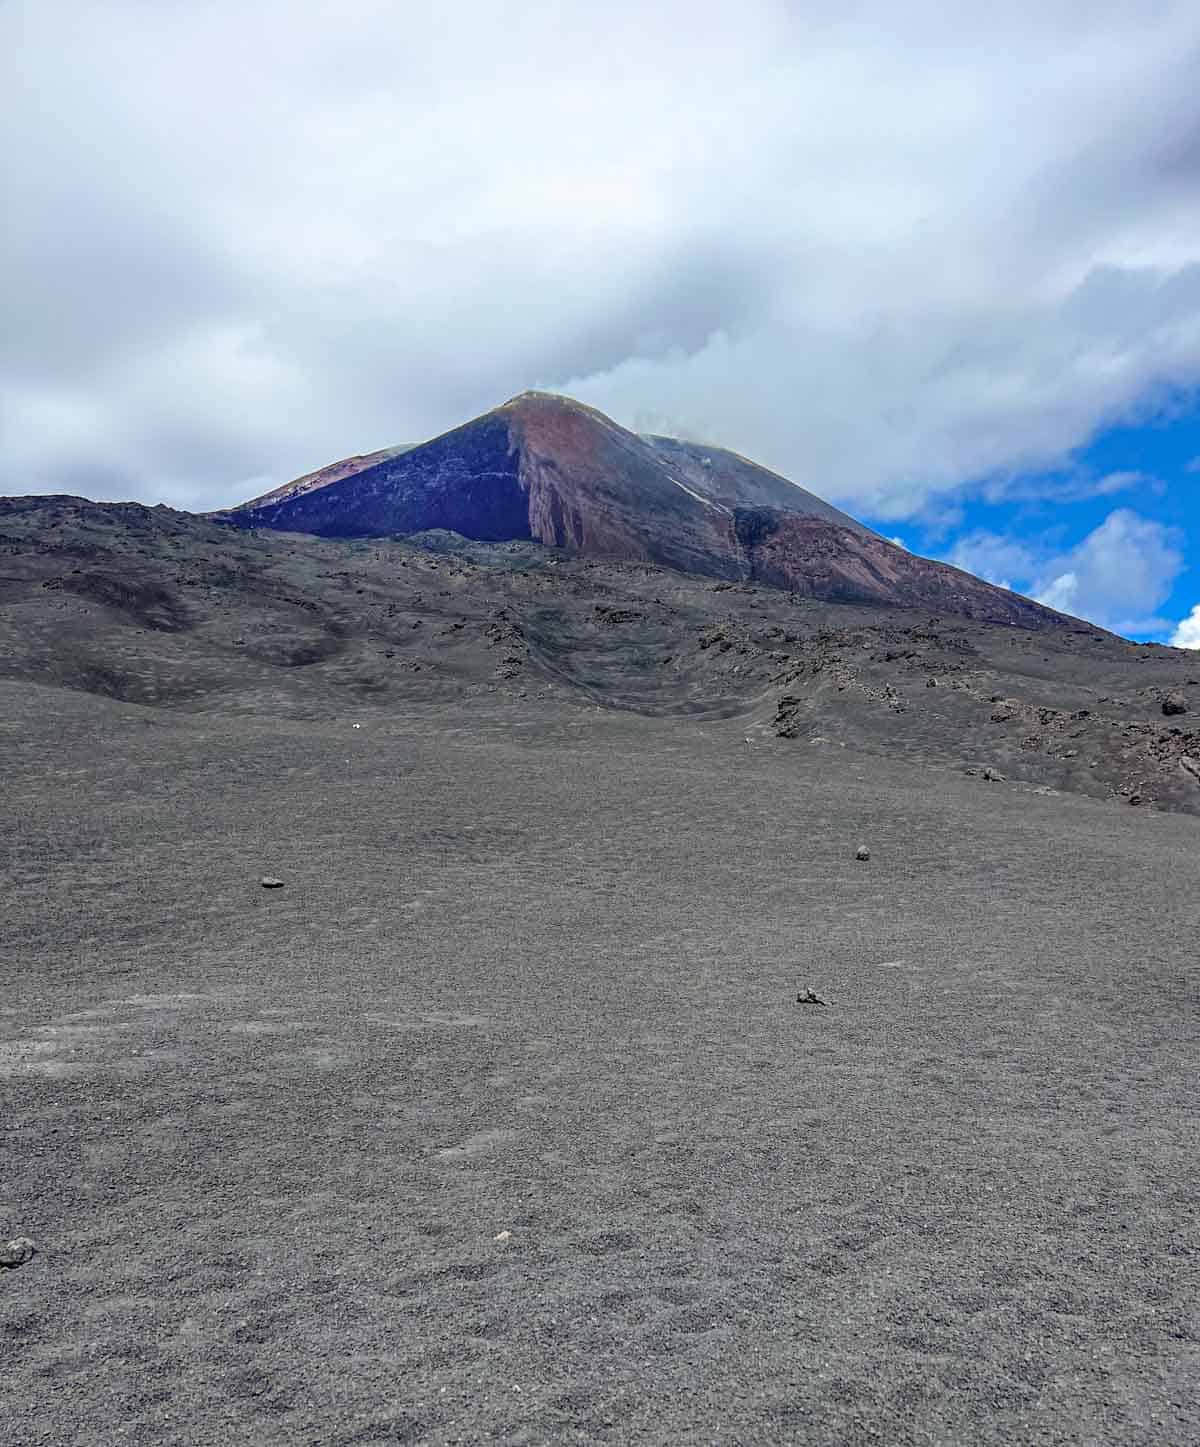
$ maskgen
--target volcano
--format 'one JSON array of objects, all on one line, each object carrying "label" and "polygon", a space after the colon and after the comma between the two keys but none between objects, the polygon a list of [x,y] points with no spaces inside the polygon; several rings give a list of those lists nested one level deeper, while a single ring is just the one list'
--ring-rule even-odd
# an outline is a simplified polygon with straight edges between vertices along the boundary
[{"label": "volcano", "polygon": [[726,449],[628,431],[595,409],[554,394],[528,392],[427,443],[344,459],[218,516],[241,528],[264,528],[336,538],[397,537],[443,529],[480,542],[533,541],[593,560],[641,562],[735,582],[763,584],[824,601],[928,608],[981,621],[1038,629],[1062,625],[1062,615],[955,568],[910,554],[803,487]]}]

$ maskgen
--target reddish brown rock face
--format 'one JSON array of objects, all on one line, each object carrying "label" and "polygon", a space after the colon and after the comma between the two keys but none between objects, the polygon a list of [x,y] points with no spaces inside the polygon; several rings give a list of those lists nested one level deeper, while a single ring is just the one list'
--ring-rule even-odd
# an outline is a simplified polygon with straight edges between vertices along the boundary
[{"label": "reddish brown rock face", "polygon": [[927,607],[936,612],[1030,628],[1056,626],[1068,620],[1026,598],[991,585],[962,570],[915,555],[872,534],[846,529],[810,516],[758,509],[738,511],[739,532],[744,536],[743,553],[751,580],[828,601],[871,602],[883,605]]},{"label": "reddish brown rock face", "polygon": [[509,414],[510,440],[521,460],[519,477],[528,497],[530,532],[539,541],[590,557],[652,562],[694,572],[740,577],[733,559],[726,556],[729,511],[688,490],[675,479],[652,445],[591,409],[560,399],[536,395],[520,398],[499,411]]},{"label": "reddish brown rock face", "polygon": [[530,392],[457,429],[409,450],[394,449],[337,463],[223,516],[231,523],[336,537],[394,536],[441,528],[483,541],[530,539],[589,558],[646,562],[724,579],[757,582],[825,600],[928,607],[977,619],[1039,628],[1058,626],[1061,615],[946,565],[911,555],[790,481],[725,450],[629,432],[602,414],[567,398]]}]

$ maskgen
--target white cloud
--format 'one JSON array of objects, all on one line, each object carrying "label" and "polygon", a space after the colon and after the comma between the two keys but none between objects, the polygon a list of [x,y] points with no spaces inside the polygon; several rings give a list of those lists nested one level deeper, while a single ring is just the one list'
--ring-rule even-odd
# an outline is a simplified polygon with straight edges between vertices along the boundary
[{"label": "white cloud", "polygon": [[570,390],[632,424],[641,415],[672,418],[877,518],[944,515],[964,483],[1057,466],[1098,428],[1200,379],[1200,102],[1193,79],[1200,13],[1190,0],[1157,0],[1153,8],[1078,0],[961,0],[949,25],[935,0],[793,6],[778,0],[565,6],[554,0],[397,7],[388,0],[211,0],[203,6],[12,0],[0,8],[0,55],[11,57],[2,95],[11,115],[0,260],[12,298],[0,347],[6,490],[104,490],[220,503],[265,476],[279,481],[349,453],[426,437],[532,384]]},{"label": "white cloud", "polygon": [[1192,608],[1189,615],[1178,624],[1170,639],[1171,645],[1179,648],[1200,649],[1200,603]]},{"label": "white cloud", "polygon": [[1039,569],[1038,557],[1030,547],[1014,538],[981,531],[975,531],[957,540],[945,560],[1000,587],[1028,590]]},{"label": "white cloud", "polygon": [[1152,633],[1170,626],[1153,614],[1168,597],[1184,565],[1176,531],[1127,509],[1117,509],[1072,548],[1057,551],[1029,540],[1021,541],[984,532],[971,533],[958,541],[945,559],[1002,586],[1016,588],[1050,607],[1122,633]]},{"label": "white cloud", "polygon": [[1143,518],[1127,508],[1114,511],[1062,559],[1048,563],[1034,583],[1034,596],[1051,607],[1107,625],[1120,632],[1146,632],[1159,626],[1152,613],[1168,597],[1184,562],[1175,532],[1157,521]]},{"label": "white cloud", "polygon": [[1123,491],[1134,489],[1142,489],[1161,494],[1165,489],[1161,480],[1135,470],[1110,472],[1095,482],[1092,496],[1111,496]]},{"label": "white cloud", "polygon": [[1037,601],[1064,613],[1077,614],[1079,610],[1079,575],[1073,571],[1068,571],[1056,577],[1042,588],[1041,592],[1037,595]]},{"label": "white cloud", "polygon": [[980,495],[989,502],[1036,502],[1050,504],[1064,504],[1114,496],[1124,492],[1133,492],[1141,495],[1162,496],[1166,490],[1166,483],[1154,475],[1138,470],[1119,470],[1095,477],[1081,471],[1059,476],[1030,477],[1024,476],[996,476],[985,480],[979,489]]}]

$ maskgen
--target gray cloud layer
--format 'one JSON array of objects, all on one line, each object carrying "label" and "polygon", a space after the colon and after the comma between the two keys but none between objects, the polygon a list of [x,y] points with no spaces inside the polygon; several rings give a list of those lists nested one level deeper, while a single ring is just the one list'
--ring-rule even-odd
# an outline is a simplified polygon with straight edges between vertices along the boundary
[{"label": "gray cloud layer", "polygon": [[762,1],[574,6],[542,0],[401,7],[384,0],[212,0],[201,7],[136,0],[10,0],[0,11],[8,140],[2,165],[12,221],[0,239],[0,263],[12,290],[0,352],[3,491],[73,491],[215,507],[350,453],[429,436],[533,384],[567,390],[633,424],[686,431],[749,453],[833,498],[883,517],[928,516],[967,482],[1058,461],[1098,428],[1200,380],[1200,14],[1191,0],[808,4]]}]

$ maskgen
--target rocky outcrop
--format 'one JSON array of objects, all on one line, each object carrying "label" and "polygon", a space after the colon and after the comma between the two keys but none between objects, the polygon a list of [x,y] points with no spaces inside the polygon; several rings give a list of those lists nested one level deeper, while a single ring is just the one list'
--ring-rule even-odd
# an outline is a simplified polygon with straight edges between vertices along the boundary
[{"label": "rocky outcrop", "polygon": [[821,600],[926,608],[975,619],[1038,628],[1060,626],[1063,616],[946,565],[918,557],[890,543],[813,494],[731,452],[661,437],[642,437],[569,398],[527,392],[480,418],[415,448],[341,462],[220,517],[231,524],[337,537],[397,536],[437,529],[484,541],[531,540],[588,558],[647,563],[738,582],[756,582]]}]

